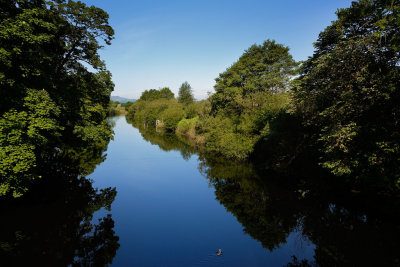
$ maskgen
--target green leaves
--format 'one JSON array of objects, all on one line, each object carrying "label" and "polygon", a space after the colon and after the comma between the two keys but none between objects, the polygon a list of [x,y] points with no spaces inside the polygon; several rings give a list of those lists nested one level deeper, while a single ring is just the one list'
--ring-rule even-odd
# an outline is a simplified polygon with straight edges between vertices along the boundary
[{"label": "green leaves", "polygon": [[298,63],[293,60],[288,48],[267,39],[262,45],[253,45],[229,68],[216,79],[215,94],[210,97],[212,117],[206,119],[203,129],[206,137],[206,148],[230,158],[245,159],[253,152],[256,144],[263,138],[268,138],[269,130],[267,126],[281,111],[288,109],[289,99],[287,92],[290,88],[290,79],[296,72]]},{"label": "green leaves", "polygon": [[[267,40],[261,45],[253,45],[242,55],[236,63],[235,63],[217,78],[215,88],[216,94],[212,95],[213,113],[217,112],[221,109],[225,109],[228,113],[232,112],[239,115],[245,108],[241,102],[242,99],[253,98],[259,95],[268,95],[281,93],[289,90],[291,77],[296,74],[297,64],[289,53],[289,48],[277,43],[274,41]],[[263,104],[253,101],[251,106],[255,107]]]},{"label": "green leaves", "polygon": [[[400,70],[399,38],[399,1],[360,0],[352,3],[351,7],[337,11],[338,18],[320,34],[313,57],[304,63],[302,74],[297,81],[294,97],[297,111],[303,117],[304,125],[308,126],[312,138],[311,143],[316,144],[321,153],[320,164],[336,175],[346,175],[354,182],[374,181],[371,183],[393,189],[399,172],[399,154],[395,144],[399,143],[399,107]],[[380,144],[385,144],[385,151],[393,151],[389,154],[382,151]]]},{"label": "green leaves", "polygon": [[62,129],[58,124],[56,117],[60,111],[55,104],[50,98],[47,92],[43,90],[38,91],[29,89],[27,97],[25,97],[24,110],[20,111],[12,110],[4,114],[0,119],[0,173],[2,188],[0,195],[4,195],[11,191],[15,197],[22,195],[29,187],[33,180],[41,176],[34,171],[40,151],[48,144],[48,138],[52,136],[59,136]]},{"label": "green leaves", "polygon": [[[37,1],[8,1],[0,6],[0,171],[1,195],[12,193],[17,197],[27,190],[34,180],[41,176],[40,170],[47,160],[65,153],[62,148],[66,142],[80,148],[87,144],[103,145],[111,138],[112,131],[106,120],[106,114],[110,94],[113,89],[111,76],[98,54],[103,42],[108,45],[113,38],[113,30],[108,24],[108,14],[99,8],[88,6],[81,2],[69,1]],[[97,73],[91,73],[83,62],[91,66]]]},{"label": "green leaves", "polygon": [[163,126],[168,130],[171,131],[175,131],[176,128],[180,120],[184,118],[185,114],[185,113],[181,106],[177,105],[171,105],[161,113],[159,119],[163,122]]},{"label": "green leaves", "polygon": [[147,101],[151,101],[159,99],[173,99],[174,97],[174,95],[172,91],[167,87],[166,87],[159,90],[154,89],[146,90],[142,93],[140,98],[139,100]]}]

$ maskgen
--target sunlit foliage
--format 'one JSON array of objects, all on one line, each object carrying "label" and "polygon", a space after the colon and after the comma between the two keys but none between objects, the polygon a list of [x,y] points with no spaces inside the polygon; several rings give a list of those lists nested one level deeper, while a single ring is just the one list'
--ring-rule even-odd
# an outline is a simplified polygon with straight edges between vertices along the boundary
[{"label": "sunlit foliage", "polygon": [[292,58],[287,47],[269,40],[260,45],[253,45],[229,68],[217,78],[215,87],[216,93],[210,97],[211,107],[211,115],[204,123],[204,130],[206,138],[206,148],[230,158],[245,159],[253,152],[255,145],[263,135],[268,135],[269,129],[269,122],[275,118],[279,113],[288,109],[289,105],[289,98],[290,80],[296,72],[297,63]]},{"label": "sunlit foliage", "polygon": [[[3,1],[0,5],[0,177],[0,195],[12,194],[16,197],[24,193],[32,183],[42,176],[38,168],[46,159],[64,153],[60,149],[62,142],[68,140],[82,145],[92,143],[101,144],[108,141],[112,132],[106,120],[109,97],[113,87],[110,73],[106,70],[104,62],[99,57],[98,51],[102,46],[100,41],[109,45],[114,33],[108,22],[108,14],[99,8],[88,6],[81,2],[67,1],[40,1]],[[89,71],[87,66],[91,67],[95,72]]]}]

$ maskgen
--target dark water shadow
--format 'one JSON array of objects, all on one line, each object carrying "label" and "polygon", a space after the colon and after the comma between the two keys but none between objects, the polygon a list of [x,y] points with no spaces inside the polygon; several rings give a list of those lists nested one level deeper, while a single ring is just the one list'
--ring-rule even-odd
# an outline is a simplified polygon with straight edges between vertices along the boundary
[{"label": "dark water shadow", "polygon": [[101,145],[97,144],[86,146],[79,144],[60,144],[57,156],[51,154],[39,167],[43,176],[24,196],[16,199],[10,198],[0,200],[0,210],[1,214],[0,227],[0,266],[106,266],[111,263],[119,247],[118,238],[114,231],[114,223],[112,216],[108,214],[96,222],[92,221],[94,212],[103,209],[110,210],[117,193],[116,188],[95,189],[91,180],[85,177],[94,171],[97,165],[104,161],[108,140]]}]

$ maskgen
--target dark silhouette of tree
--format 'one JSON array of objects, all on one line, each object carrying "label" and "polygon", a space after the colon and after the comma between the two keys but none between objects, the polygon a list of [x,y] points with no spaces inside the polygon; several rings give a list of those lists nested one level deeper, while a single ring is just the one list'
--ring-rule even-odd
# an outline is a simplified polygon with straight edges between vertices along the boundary
[{"label": "dark silhouette of tree", "polygon": [[104,160],[104,152],[107,147],[107,142],[101,150],[98,146],[86,147],[80,147],[79,151],[65,144],[61,147],[65,153],[61,156],[46,159],[47,166],[42,166],[41,172],[43,175],[38,183],[34,184],[28,192],[19,198],[3,197],[0,201],[2,217],[0,224],[0,257],[4,266],[106,266],[111,263],[119,247],[118,238],[113,230],[114,222],[111,215],[107,215],[96,223],[93,219],[93,213],[103,208],[109,211],[117,193],[115,188],[105,188],[100,190],[93,188],[92,181],[83,176],[92,173],[96,166]]},{"label": "dark silhouette of tree", "polygon": [[338,19],[321,32],[315,45],[316,49],[313,56],[305,62],[294,92],[294,97],[297,111],[301,116],[310,136],[309,145],[316,145],[320,153],[320,164],[336,176],[346,177],[357,187],[379,187],[385,190],[398,189],[399,180],[400,140],[399,116],[400,86],[400,39],[399,35],[400,19],[400,1],[361,0],[352,2],[350,8],[340,9],[337,13]]}]

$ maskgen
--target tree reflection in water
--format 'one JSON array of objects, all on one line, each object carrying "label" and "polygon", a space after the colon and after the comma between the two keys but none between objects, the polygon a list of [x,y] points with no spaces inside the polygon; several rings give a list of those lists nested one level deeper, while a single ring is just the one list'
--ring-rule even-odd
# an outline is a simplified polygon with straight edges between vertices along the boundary
[{"label": "tree reflection in water", "polygon": [[[228,161],[199,153],[199,170],[208,180],[215,189],[216,198],[227,210],[233,214],[242,225],[244,231],[262,244],[264,248],[273,251],[287,242],[289,234],[295,231],[300,232],[304,239],[312,242],[315,246],[314,257],[311,261],[294,257],[288,259],[288,266],[400,266],[400,245],[398,241],[400,237],[400,199],[376,195],[353,194],[337,181],[319,177],[304,179],[300,177],[289,177],[264,170],[259,170],[250,164]],[[194,153],[187,145],[171,135],[161,134],[141,129],[144,138],[154,144],[158,144],[164,150],[179,150],[185,155]]]},{"label": "tree reflection in water", "polygon": [[60,155],[49,155],[48,161],[42,164],[43,177],[29,192],[19,199],[2,199],[0,203],[1,214],[0,227],[0,253],[1,265],[8,266],[105,266],[112,262],[119,247],[118,238],[113,230],[114,222],[110,214],[94,223],[93,218],[94,212],[104,208],[109,211],[117,193],[115,188],[107,188],[99,190],[93,188],[92,181],[84,177],[89,174],[105,159],[104,152],[107,147],[108,142],[87,147],[81,144],[65,145],[59,149]]},{"label": "tree reflection in water", "polygon": [[138,129],[145,141],[152,143],[151,144],[159,146],[163,151],[179,151],[183,159],[188,160],[190,159],[192,155],[197,154],[197,150],[190,145],[178,139],[176,135],[174,134],[163,132],[158,132],[153,129],[155,128],[149,128],[138,127]]}]

